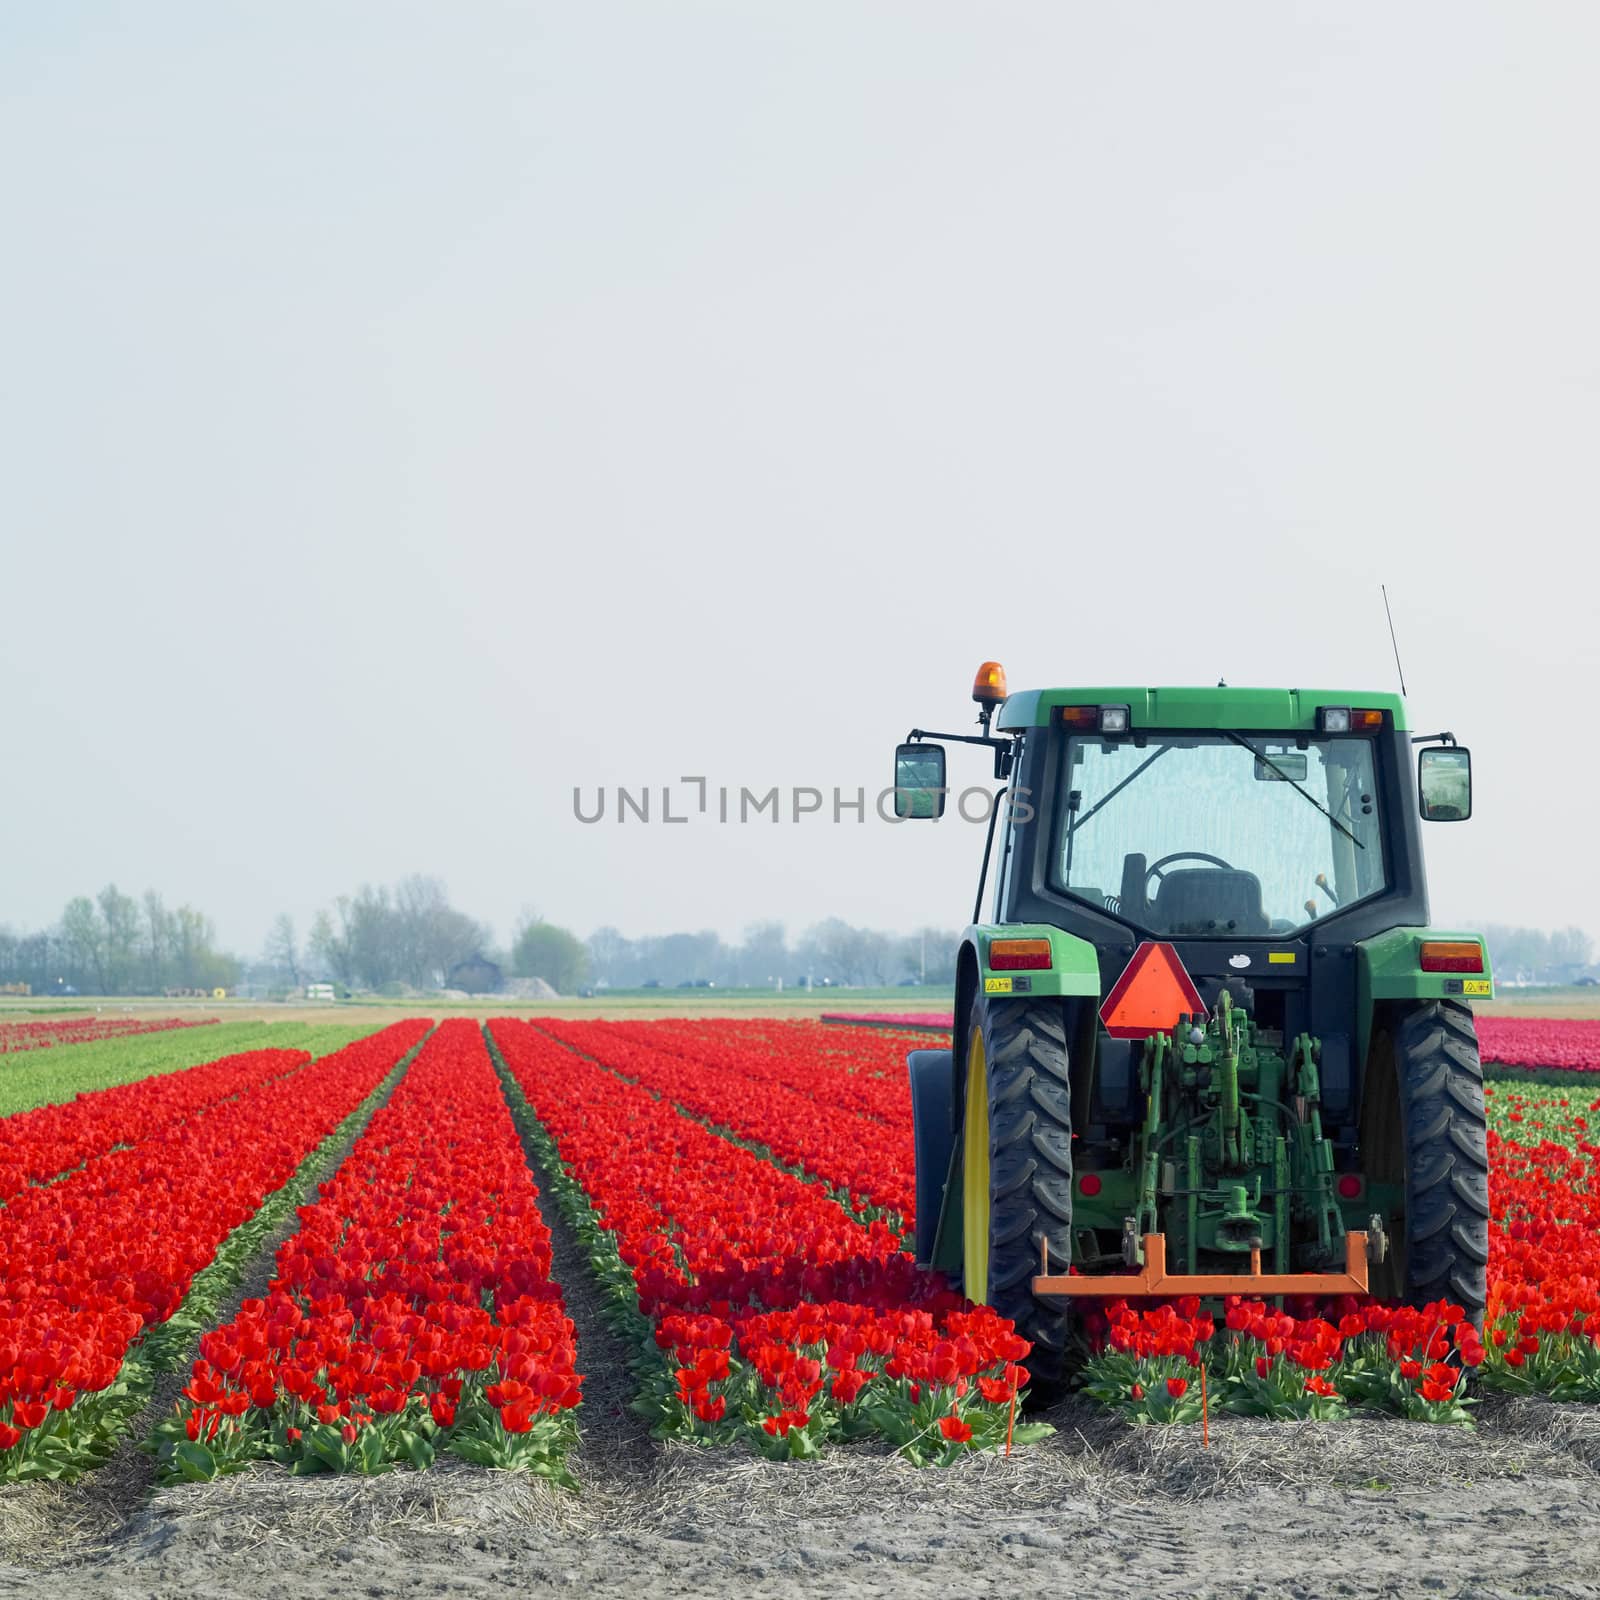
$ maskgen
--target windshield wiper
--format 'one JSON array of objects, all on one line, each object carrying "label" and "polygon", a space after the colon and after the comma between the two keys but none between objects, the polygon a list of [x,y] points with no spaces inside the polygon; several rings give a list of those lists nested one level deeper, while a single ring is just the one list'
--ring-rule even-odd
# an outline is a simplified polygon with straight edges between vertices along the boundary
[{"label": "windshield wiper", "polygon": [[1276,765],[1270,756],[1261,751],[1234,730],[1220,730],[1231,740],[1251,752],[1256,759],[1268,765],[1281,780],[1288,783],[1331,822],[1335,827],[1359,848],[1366,849],[1365,844],[1326,807],[1296,781],[1282,768]]},{"label": "windshield wiper", "polygon": [[1161,757],[1169,753],[1175,747],[1163,744],[1124,779],[1113,787],[1079,819],[1074,811],[1070,811],[1063,868],[1063,881],[1070,885],[1073,850],[1076,834],[1095,814],[1132,783]]},{"label": "windshield wiper", "polygon": [[1074,833],[1083,826],[1108,803],[1132,783],[1159,759],[1169,753],[1175,746],[1164,745],[1159,748],[1124,779],[1112,788],[1081,818],[1076,820],[1070,831]]}]

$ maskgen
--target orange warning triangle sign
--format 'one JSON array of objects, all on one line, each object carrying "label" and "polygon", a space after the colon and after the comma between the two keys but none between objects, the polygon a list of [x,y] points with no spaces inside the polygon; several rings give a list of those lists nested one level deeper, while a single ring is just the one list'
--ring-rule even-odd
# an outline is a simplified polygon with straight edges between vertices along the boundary
[{"label": "orange warning triangle sign", "polygon": [[1171,943],[1146,941],[1141,943],[1099,1010],[1107,1031],[1115,1038],[1139,1039],[1175,1028],[1183,1016],[1204,1016],[1206,1007]]}]

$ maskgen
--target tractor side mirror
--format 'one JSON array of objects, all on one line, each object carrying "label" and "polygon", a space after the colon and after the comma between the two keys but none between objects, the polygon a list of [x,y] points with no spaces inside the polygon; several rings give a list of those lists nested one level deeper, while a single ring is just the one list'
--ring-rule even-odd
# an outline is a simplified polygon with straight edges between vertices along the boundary
[{"label": "tractor side mirror", "polygon": [[1468,820],[1472,812],[1470,750],[1459,746],[1435,746],[1421,749],[1418,756],[1418,787],[1420,812],[1423,820],[1436,821]]},{"label": "tractor side mirror", "polygon": [[943,816],[946,797],[946,751],[939,744],[909,743],[897,746],[895,756],[894,802],[896,819],[936,819]]}]

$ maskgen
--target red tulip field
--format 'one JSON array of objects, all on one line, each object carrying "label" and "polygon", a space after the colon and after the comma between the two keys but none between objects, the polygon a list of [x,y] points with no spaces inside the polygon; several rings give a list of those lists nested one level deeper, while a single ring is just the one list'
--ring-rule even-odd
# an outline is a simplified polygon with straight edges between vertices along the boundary
[{"label": "red tulip field", "polygon": [[1551,1068],[1587,1072],[1600,1071],[1600,1019],[1514,1018],[1493,1016],[1478,1018],[1481,1054],[1485,1062],[1527,1068]]},{"label": "red tulip field", "polygon": [[[425,1469],[443,1454],[577,1484],[566,1457],[582,1435],[585,1352],[553,1277],[549,1216],[570,1231],[631,1355],[635,1405],[655,1435],[797,1459],[872,1438],[917,1464],[1032,1446],[1053,1430],[1025,1410],[1027,1346],[1006,1320],[914,1263],[907,1240],[915,1178],[904,1057],[918,1035],[786,1020],[604,1021],[401,1022],[327,1052],[259,1047],[35,1106],[0,1121],[0,1480],[78,1477],[134,1433],[169,1481],[207,1479],[259,1462],[303,1474]],[[1413,1310],[1351,1300],[1318,1305],[1090,1303],[1081,1384],[1089,1397],[1137,1422],[1190,1423],[1207,1413],[1326,1419],[1364,1410],[1435,1423],[1470,1424],[1474,1404],[1494,1392],[1600,1401],[1600,1198],[1589,1122],[1600,1113],[1600,1024],[1484,1019],[1485,1049],[1542,1073],[1490,1076],[1493,1242],[1489,1315],[1481,1335],[1449,1304]],[[298,1206],[258,1295],[233,1298],[247,1266]],[[167,1410],[149,1416],[151,1394],[172,1369]]]}]

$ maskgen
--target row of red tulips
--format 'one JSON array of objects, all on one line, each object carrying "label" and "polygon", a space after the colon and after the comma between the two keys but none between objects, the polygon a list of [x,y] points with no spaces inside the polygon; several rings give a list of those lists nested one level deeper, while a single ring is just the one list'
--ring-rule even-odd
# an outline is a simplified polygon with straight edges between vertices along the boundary
[{"label": "row of red tulips", "polygon": [[[744,1438],[772,1455],[810,1456],[824,1441],[874,1435],[891,1440],[910,1460],[939,1460],[1005,1443],[1028,1346],[1007,1321],[987,1308],[970,1309],[941,1279],[919,1271],[884,1222],[857,1223],[821,1190],[701,1126],[649,1092],[584,1059],[529,1023],[496,1021],[489,1028],[513,1083],[537,1119],[534,1136],[561,1173],[555,1196],[588,1245],[619,1325],[633,1331],[645,1353],[640,1406],[661,1434],[719,1443]],[[1018,1437],[1036,1438],[1039,1426],[1017,1426]]]},{"label": "row of red tulips", "polygon": [[830,1029],[809,1021],[770,1019],[668,1020],[648,1023],[615,1023],[608,1026],[618,1034],[667,1054],[728,1069],[743,1081],[782,1086],[845,1112],[899,1129],[910,1118],[910,1100],[905,1061],[907,1040],[860,1028]]},{"label": "row of red tulips", "polygon": [[1467,1372],[1485,1361],[1485,1347],[1461,1308],[1441,1302],[1419,1310],[1343,1299],[1320,1309],[1308,1303],[1282,1311],[1231,1296],[1221,1325],[1192,1296],[1174,1303],[1136,1308],[1118,1300],[1090,1312],[1088,1332],[1100,1347],[1084,1366],[1085,1388],[1091,1396],[1139,1422],[1194,1422],[1205,1408],[1277,1419],[1329,1419],[1345,1414],[1352,1405],[1434,1423],[1468,1424]]},{"label": "row of red tulips", "polygon": [[[831,1184],[866,1221],[883,1212],[896,1232],[914,1213],[914,1155],[908,1134],[909,1105],[901,1127],[832,1105],[834,1085],[847,1074],[818,1062],[818,1026],[810,1025],[785,1066],[773,1071],[770,1055],[736,1044],[718,1044],[705,1024],[690,1024],[673,1031],[664,1047],[653,1042],[655,1024],[578,1023],[563,1020],[540,1022],[550,1034],[704,1120],[762,1146],[779,1159]],[[787,1085],[780,1076],[812,1079],[810,1093]]]},{"label": "row of red tulips", "polygon": [[4,1120],[4,1140],[0,1147],[0,1200],[8,1201],[31,1185],[52,1180],[116,1145],[135,1145],[207,1108],[304,1067],[312,1057],[304,1050],[268,1049],[227,1056],[177,1072],[92,1092],[68,1101],[18,1113]]},{"label": "row of red tulips", "polygon": [[158,1019],[90,1017],[22,1022],[0,1023],[0,1054],[4,1054],[217,1024],[218,1018],[191,1019],[171,1018]]},{"label": "row of red tulips", "polygon": [[246,1302],[232,1323],[205,1336],[178,1414],[157,1429],[158,1448],[169,1474],[201,1480],[264,1458],[303,1473],[331,1470],[382,1471],[400,1462],[426,1467],[441,1448],[486,1465],[537,1471],[569,1482],[563,1461],[577,1434],[570,1414],[582,1395],[572,1328],[550,1274],[551,1249],[532,1178],[479,1027],[459,1018],[439,1027],[314,1205],[300,1208],[301,1228],[281,1246],[269,1295]]},{"label": "row of red tulips", "polygon": [[[426,1028],[405,1022],[287,1074],[259,1077],[229,1100],[203,1106],[134,1140],[107,1128],[105,1149],[59,1183],[24,1189],[0,1211],[0,1479],[71,1475],[104,1455],[116,1433],[142,1402],[141,1385],[148,1382],[148,1333],[174,1315],[230,1236],[253,1220],[347,1116],[362,1104]],[[141,1342],[130,1372],[124,1366],[136,1340]]]}]

